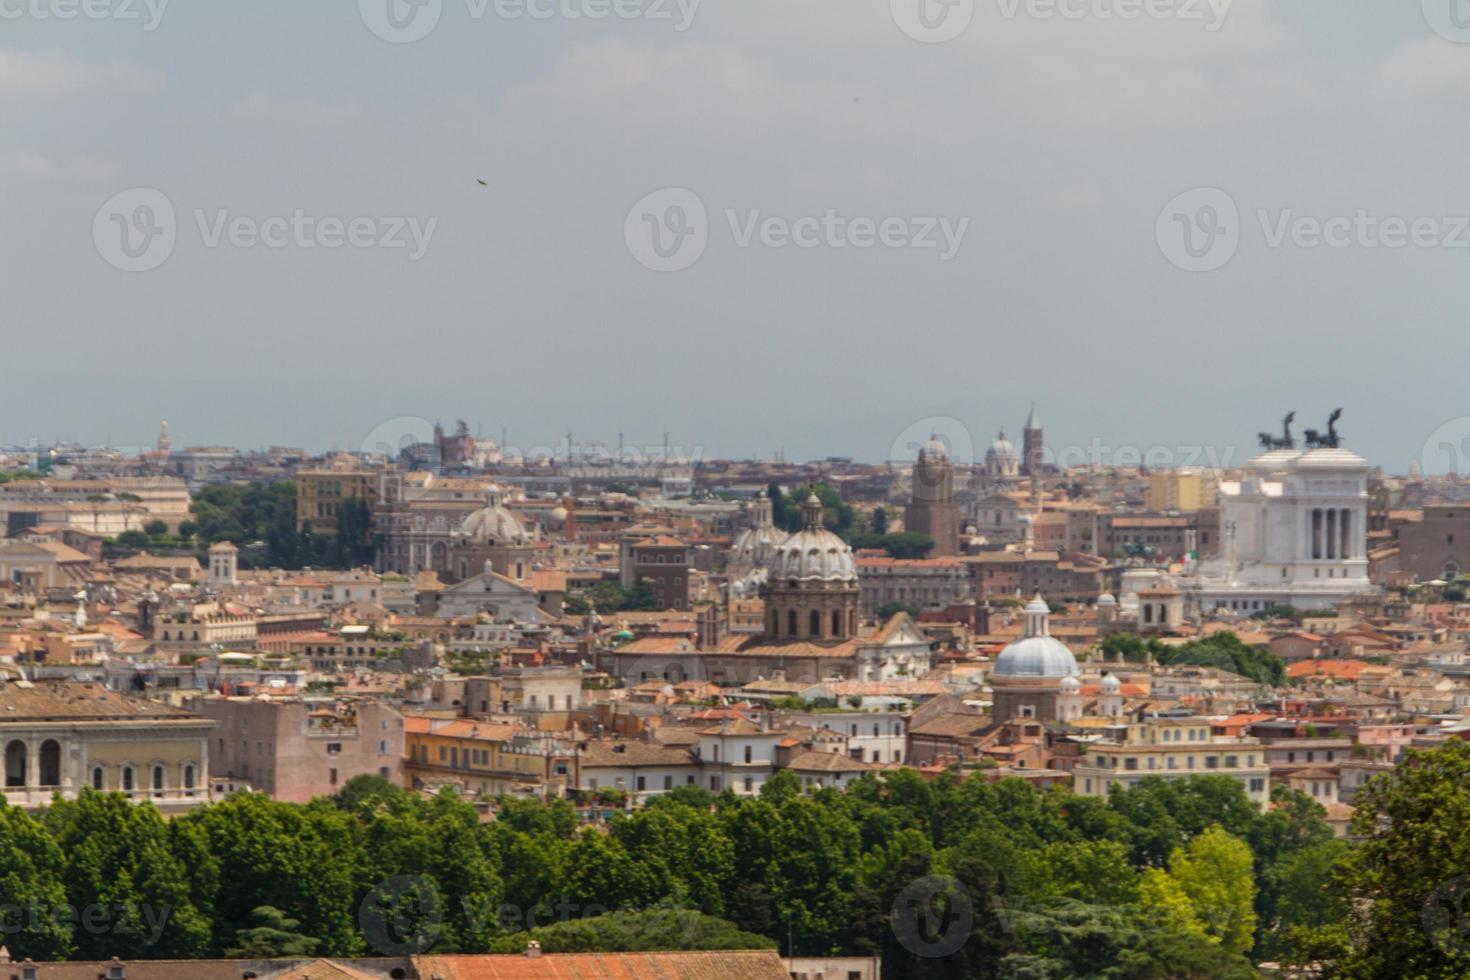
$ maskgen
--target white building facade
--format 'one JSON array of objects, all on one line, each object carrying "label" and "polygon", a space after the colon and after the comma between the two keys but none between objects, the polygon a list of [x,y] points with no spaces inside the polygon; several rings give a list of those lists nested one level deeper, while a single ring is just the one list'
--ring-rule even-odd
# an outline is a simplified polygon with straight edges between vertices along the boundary
[{"label": "white building facade", "polygon": [[1193,589],[1202,610],[1225,609],[1248,614],[1280,604],[1305,609],[1323,609],[1373,588],[1369,580],[1366,547],[1369,465],[1362,457],[1341,448],[1271,450],[1248,462],[1241,480],[1220,483],[1222,557],[1201,567]]}]

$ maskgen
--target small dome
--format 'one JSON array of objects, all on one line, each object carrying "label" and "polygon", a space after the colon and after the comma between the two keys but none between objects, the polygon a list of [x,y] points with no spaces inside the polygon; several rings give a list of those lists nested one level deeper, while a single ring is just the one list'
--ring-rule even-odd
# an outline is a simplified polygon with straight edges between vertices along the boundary
[{"label": "small dome", "polygon": [[921,454],[925,457],[933,460],[948,459],[948,451],[945,445],[937,434],[931,433],[931,437],[921,449]]},{"label": "small dome", "polygon": [[1110,593],[1104,593],[1097,598],[1097,606],[1117,606],[1117,599]]},{"label": "small dome", "polygon": [[1076,676],[1067,676],[1062,679],[1059,686],[1061,693],[1066,694],[1079,694],[1081,691],[1081,683]]},{"label": "small dome", "polygon": [[788,535],[771,525],[758,525],[743,530],[737,535],[731,548],[726,566],[733,568],[748,568],[764,566],[787,539]]},{"label": "small dome", "polygon": [[1117,694],[1121,692],[1121,683],[1117,676],[1113,674],[1107,674],[1102,678],[1100,687],[1102,692],[1106,694]]},{"label": "small dome", "polygon": [[518,518],[502,505],[499,491],[492,490],[487,496],[487,505],[465,518],[458,531],[460,537],[476,544],[524,543],[527,533]]},{"label": "small dome", "polygon": [[994,678],[1062,678],[1076,676],[1079,672],[1075,657],[1065,645],[1049,634],[1049,608],[1042,596],[1038,595],[1024,609],[1026,632],[1024,638],[1007,646],[997,659],[992,672]]}]

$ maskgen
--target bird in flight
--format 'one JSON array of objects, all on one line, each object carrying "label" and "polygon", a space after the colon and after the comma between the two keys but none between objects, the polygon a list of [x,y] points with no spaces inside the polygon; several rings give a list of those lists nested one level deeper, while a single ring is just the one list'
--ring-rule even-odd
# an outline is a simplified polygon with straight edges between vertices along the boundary
[{"label": "bird in flight", "polygon": [[484,187],[488,186],[487,182],[483,179],[478,179],[477,177],[477,182],[480,186]]}]

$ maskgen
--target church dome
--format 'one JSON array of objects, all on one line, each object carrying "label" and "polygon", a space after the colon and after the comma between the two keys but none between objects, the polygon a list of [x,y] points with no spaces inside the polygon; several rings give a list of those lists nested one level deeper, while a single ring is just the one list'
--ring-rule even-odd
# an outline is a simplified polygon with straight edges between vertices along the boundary
[{"label": "church dome", "polygon": [[516,516],[502,505],[499,490],[492,490],[487,496],[486,506],[465,518],[458,531],[460,537],[476,544],[489,544],[524,543],[527,537],[524,527]]},{"label": "church dome", "polygon": [[1081,683],[1076,676],[1067,676],[1062,679],[1059,686],[1061,693],[1068,694],[1081,694]]},{"label": "church dome", "polygon": [[811,581],[854,583],[857,579],[857,570],[851,547],[837,535],[822,526],[822,506],[816,495],[811,495],[803,507],[805,528],[784,540],[766,565],[770,582]]},{"label": "church dome", "polygon": [[991,445],[987,452],[987,458],[1001,458],[1006,459],[1017,458],[1017,452],[1013,444],[1007,440],[1002,429],[995,441]]},{"label": "church dome", "polygon": [[1115,695],[1121,693],[1121,683],[1117,676],[1113,674],[1107,674],[1102,678],[1100,687],[1103,694]]},{"label": "church dome", "polygon": [[1110,593],[1105,592],[1098,597],[1097,602],[1098,606],[1112,607],[1117,605],[1117,599]]},{"label": "church dome", "polygon": [[931,460],[943,460],[948,459],[948,450],[937,434],[931,434],[930,438],[921,449],[921,454]]},{"label": "church dome", "polygon": [[1024,637],[1006,647],[996,660],[991,677],[1002,678],[1057,678],[1072,677],[1080,673],[1075,658],[1066,645],[1052,637],[1049,632],[1049,607],[1038,594],[1024,609],[1026,632]]},{"label": "church dome", "polygon": [[737,535],[731,548],[727,564],[732,567],[750,568],[764,566],[789,536],[773,526],[755,526],[744,529]]},{"label": "church dome", "polygon": [[985,453],[985,467],[987,474],[993,477],[1013,477],[1019,474],[1020,458],[1014,445],[1007,440],[1003,429]]}]

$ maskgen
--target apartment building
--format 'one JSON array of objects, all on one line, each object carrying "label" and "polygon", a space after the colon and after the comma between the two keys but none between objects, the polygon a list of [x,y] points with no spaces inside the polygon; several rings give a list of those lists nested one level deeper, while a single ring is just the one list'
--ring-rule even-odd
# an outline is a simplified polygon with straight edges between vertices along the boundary
[{"label": "apartment building", "polygon": [[1148,775],[1172,779],[1195,775],[1227,775],[1241,782],[1249,798],[1264,808],[1269,802],[1271,771],[1262,742],[1251,736],[1218,736],[1213,733],[1211,720],[1205,716],[1174,719],[1161,719],[1102,727],[1096,734],[1082,737],[1082,754],[1074,768],[1074,791],[1085,796],[1105,796],[1116,787],[1131,787]]},{"label": "apartment building", "polygon": [[390,706],[374,701],[349,701],[215,697],[196,699],[190,707],[217,723],[209,773],[236,788],[248,787],[286,802],[301,803],[336,792],[354,776],[372,774],[402,786],[406,728],[404,716]]}]

